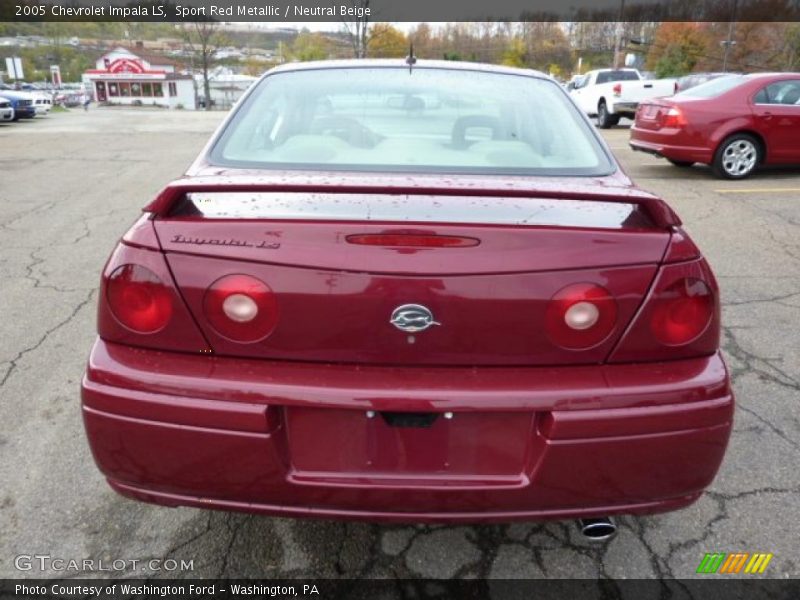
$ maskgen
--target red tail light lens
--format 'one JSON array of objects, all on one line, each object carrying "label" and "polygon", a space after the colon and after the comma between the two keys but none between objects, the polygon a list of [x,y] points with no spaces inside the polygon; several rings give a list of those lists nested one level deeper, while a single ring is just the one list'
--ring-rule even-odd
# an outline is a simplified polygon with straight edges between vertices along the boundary
[{"label": "red tail light lens", "polygon": [[205,315],[213,328],[222,336],[237,342],[253,343],[266,337],[274,330],[278,320],[278,304],[274,293],[263,281],[247,275],[237,274],[223,277],[217,280],[206,292],[203,303]]},{"label": "red tail light lens", "polygon": [[686,125],[686,121],[683,113],[678,107],[670,107],[662,116],[662,127],[669,128],[679,128]]},{"label": "red tail light lens", "polygon": [[109,306],[114,315],[125,327],[140,333],[154,333],[164,328],[170,320],[173,310],[171,293],[158,276],[148,269],[139,265],[125,264],[114,270],[108,279],[106,293]]},{"label": "red tail light lens", "polygon": [[651,321],[651,329],[656,338],[663,344],[674,346],[687,344],[697,338],[706,328],[712,319],[714,308],[714,300],[712,292],[702,280],[687,278],[674,283],[661,292],[656,300]]},{"label": "red tail light lens", "polygon": [[569,285],[555,294],[548,304],[545,317],[547,334],[552,341],[559,346],[570,349],[587,349],[595,346],[607,338],[617,321],[617,303],[609,291],[599,285],[588,283]]},{"label": "red tail light lens", "polygon": [[[720,333],[718,288],[711,269],[703,258],[666,264],[661,266],[649,294],[608,360],[614,363],[671,360],[701,357],[711,355],[719,349]],[[696,253],[697,249],[680,229],[673,236],[672,244],[678,248],[668,250],[667,257],[679,260]]]},{"label": "red tail light lens", "polygon": [[613,93],[617,97],[621,95],[622,87],[622,86],[619,82],[612,87]]}]

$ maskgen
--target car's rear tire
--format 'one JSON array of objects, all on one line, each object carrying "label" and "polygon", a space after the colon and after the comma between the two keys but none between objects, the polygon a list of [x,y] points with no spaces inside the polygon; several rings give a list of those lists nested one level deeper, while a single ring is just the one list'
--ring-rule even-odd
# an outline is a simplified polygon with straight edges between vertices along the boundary
[{"label": "car's rear tire", "polygon": [[694,165],[696,163],[693,161],[685,161],[670,159],[666,159],[673,165],[677,167],[684,168],[688,168]]},{"label": "car's rear tire", "polygon": [[712,166],[712,170],[717,177],[729,179],[742,179],[747,177],[755,171],[762,158],[762,150],[760,142],[749,134],[739,133],[730,136],[723,141],[716,150]]},{"label": "car's rear tire", "polygon": [[602,129],[607,129],[617,124],[620,119],[619,115],[613,115],[609,114],[606,103],[603,101],[598,104],[597,121],[597,126]]}]

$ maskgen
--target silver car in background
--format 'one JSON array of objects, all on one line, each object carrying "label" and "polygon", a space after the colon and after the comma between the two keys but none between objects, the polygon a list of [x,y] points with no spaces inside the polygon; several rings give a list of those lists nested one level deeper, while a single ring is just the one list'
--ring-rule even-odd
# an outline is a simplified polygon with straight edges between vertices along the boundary
[{"label": "silver car in background", "polygon": [[4,97],[0,96],[0,122],[10,121],[14,120],[15,113],[14,109],[10,100]]}]

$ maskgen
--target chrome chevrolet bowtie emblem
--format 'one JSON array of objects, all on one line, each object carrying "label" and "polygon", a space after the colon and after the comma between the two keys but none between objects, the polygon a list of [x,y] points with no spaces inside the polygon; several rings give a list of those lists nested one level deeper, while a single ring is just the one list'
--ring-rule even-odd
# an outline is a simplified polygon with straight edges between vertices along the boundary
[{"label": "chrome chevrolet bowtie emblem", "polygon": [[406,304],[398,307],[394,310],[391,316],[390,323],[402,331],[411,333],[423,331],[435,325],[442,325],[435,320],[433,314],[427,307],[416,304]]}]

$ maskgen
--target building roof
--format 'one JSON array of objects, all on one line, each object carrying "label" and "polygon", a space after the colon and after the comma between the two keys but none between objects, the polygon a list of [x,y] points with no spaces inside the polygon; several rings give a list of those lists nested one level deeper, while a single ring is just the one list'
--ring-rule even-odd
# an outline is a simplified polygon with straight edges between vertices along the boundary
[{"label": "building roof", "polygon": [[153,66],[168,66],[179,67],[183,64],[159,54],[149,52],[139,47],[133,47],[122,45],[117,45],[106,51],[101,57],[101,58],[107,55],[121,50],[129,53],[148,62]]}]

